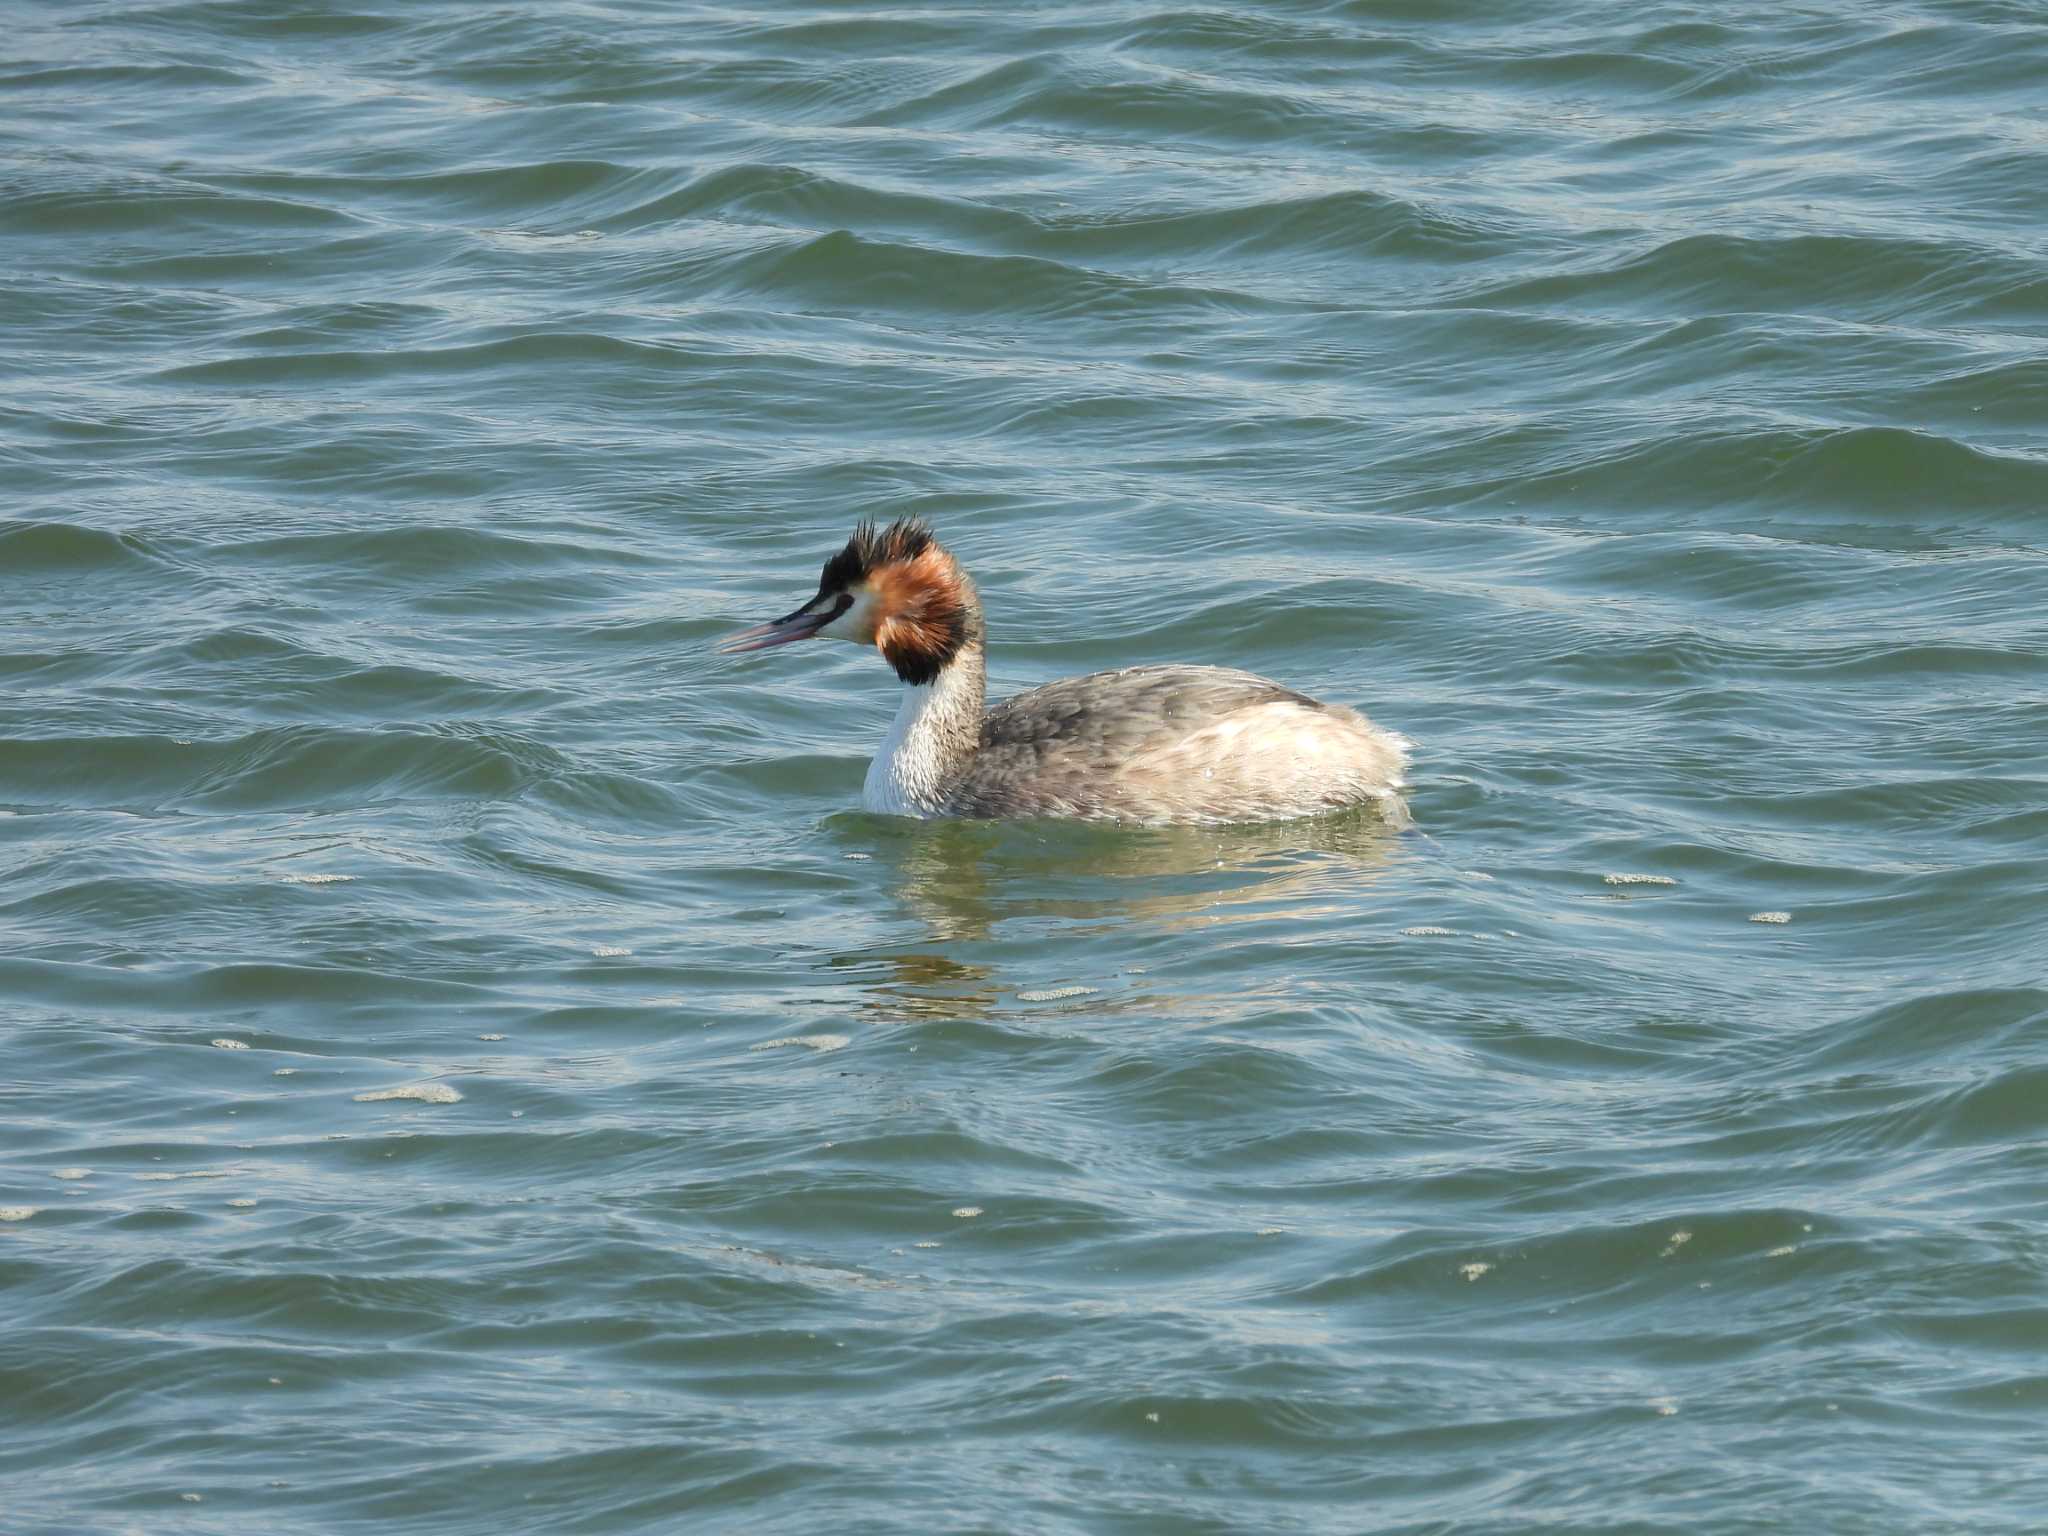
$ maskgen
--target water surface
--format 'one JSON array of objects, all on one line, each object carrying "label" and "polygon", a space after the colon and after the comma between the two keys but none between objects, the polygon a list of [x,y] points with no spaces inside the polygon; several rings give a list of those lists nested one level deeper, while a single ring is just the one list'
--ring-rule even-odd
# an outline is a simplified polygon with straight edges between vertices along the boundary
[{"label": "water surface", "polygon": [[[102,3],[14,9],[0,96],[0,1016],[0,1522],[10,1533],[1121,1532],[2037,1532],[2048,1519],[2048,937],[2048,558],[2048,18],[2036,4],[1653,5],[836,6]],[[998,692],[1112,663],[1240,665],[1363,709],[1419,742],[1411,832],[1360,819],[1219,832],[900,824],[854,809],[896,685],[874,658],[827,645],[720,660],[715,635],[793,606],[856,517],[929,516],[983,587]]]}]

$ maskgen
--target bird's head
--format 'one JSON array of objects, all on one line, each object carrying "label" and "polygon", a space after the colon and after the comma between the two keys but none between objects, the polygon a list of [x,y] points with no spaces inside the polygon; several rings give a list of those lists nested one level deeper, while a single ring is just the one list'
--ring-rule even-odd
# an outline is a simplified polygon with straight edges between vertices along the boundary
[{"label": "bird's head", "polygon": [[843,548],[824,563],[816,595],[789,614],[727,637],[718,647],[725,655],[760,650],[813,638],[833,638],[876,647],[905,683],[930,684],[967,644],[979,642],[979,608],[972,583],[922,520],[904,518],[879,529],[871,522],[862,522]]}]

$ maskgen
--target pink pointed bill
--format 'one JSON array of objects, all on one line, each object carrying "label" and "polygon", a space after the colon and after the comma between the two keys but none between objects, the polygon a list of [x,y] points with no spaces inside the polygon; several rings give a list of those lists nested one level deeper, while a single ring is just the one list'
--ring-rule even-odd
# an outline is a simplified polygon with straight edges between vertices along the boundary
[{"label": "pink pointed bill", "polygon": [[718,642],[716,649],[721,654],[738,654],[766,649],[809,638],[814,635],[836,616],[833,611],[812,612],[805,608],[780,618],[730,635]]}]

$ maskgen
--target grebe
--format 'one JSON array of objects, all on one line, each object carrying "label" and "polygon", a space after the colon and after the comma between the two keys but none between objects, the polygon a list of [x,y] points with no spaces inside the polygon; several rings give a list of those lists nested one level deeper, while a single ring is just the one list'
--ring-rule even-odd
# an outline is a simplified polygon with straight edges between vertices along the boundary
[{"label": "grebe", "polygon": [[1408,819],[1401,796],[1409,742],[1347,707],[1328,705],[1248,672],[1210,666],[1146,665],[1064,679],[1021,693],[985,710],[984,626],[979,598],[970,579],[922,521],[908,518],[879,530],[869,521],[824,565],[817,594],[791,614],[726,638],[718,649],[730,655],[822,636],[876,646],[907,688],[887,739],[868,770],[862,803],[869,811],[924,818],[1079,818],[1155,825],[1273,821],[1371,803],[1394,826]]}]

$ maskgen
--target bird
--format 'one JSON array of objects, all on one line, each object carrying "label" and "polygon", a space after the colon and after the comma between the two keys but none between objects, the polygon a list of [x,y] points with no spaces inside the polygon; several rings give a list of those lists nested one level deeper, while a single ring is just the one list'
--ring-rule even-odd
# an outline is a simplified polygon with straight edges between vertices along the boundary
[{"label": "bird", "polygon": [[1057,680],[987,705],[984,612],[973,581],[924,520],[906,517],[882,526],[866,520],[823,565],[816,594],[791,613],[724,638],[718,650],[737,655],[819,637],[874,647],[904,686],[901,704],[864,780],[864,810],[918,819],[1073,819],[1154,826],[1282,821],[1369,805],[1394,827],[1408,822],[1404,793],[1412,743],[1344,705],[1329,704],[1250,672],[1209,665],[1139,665]]}]

